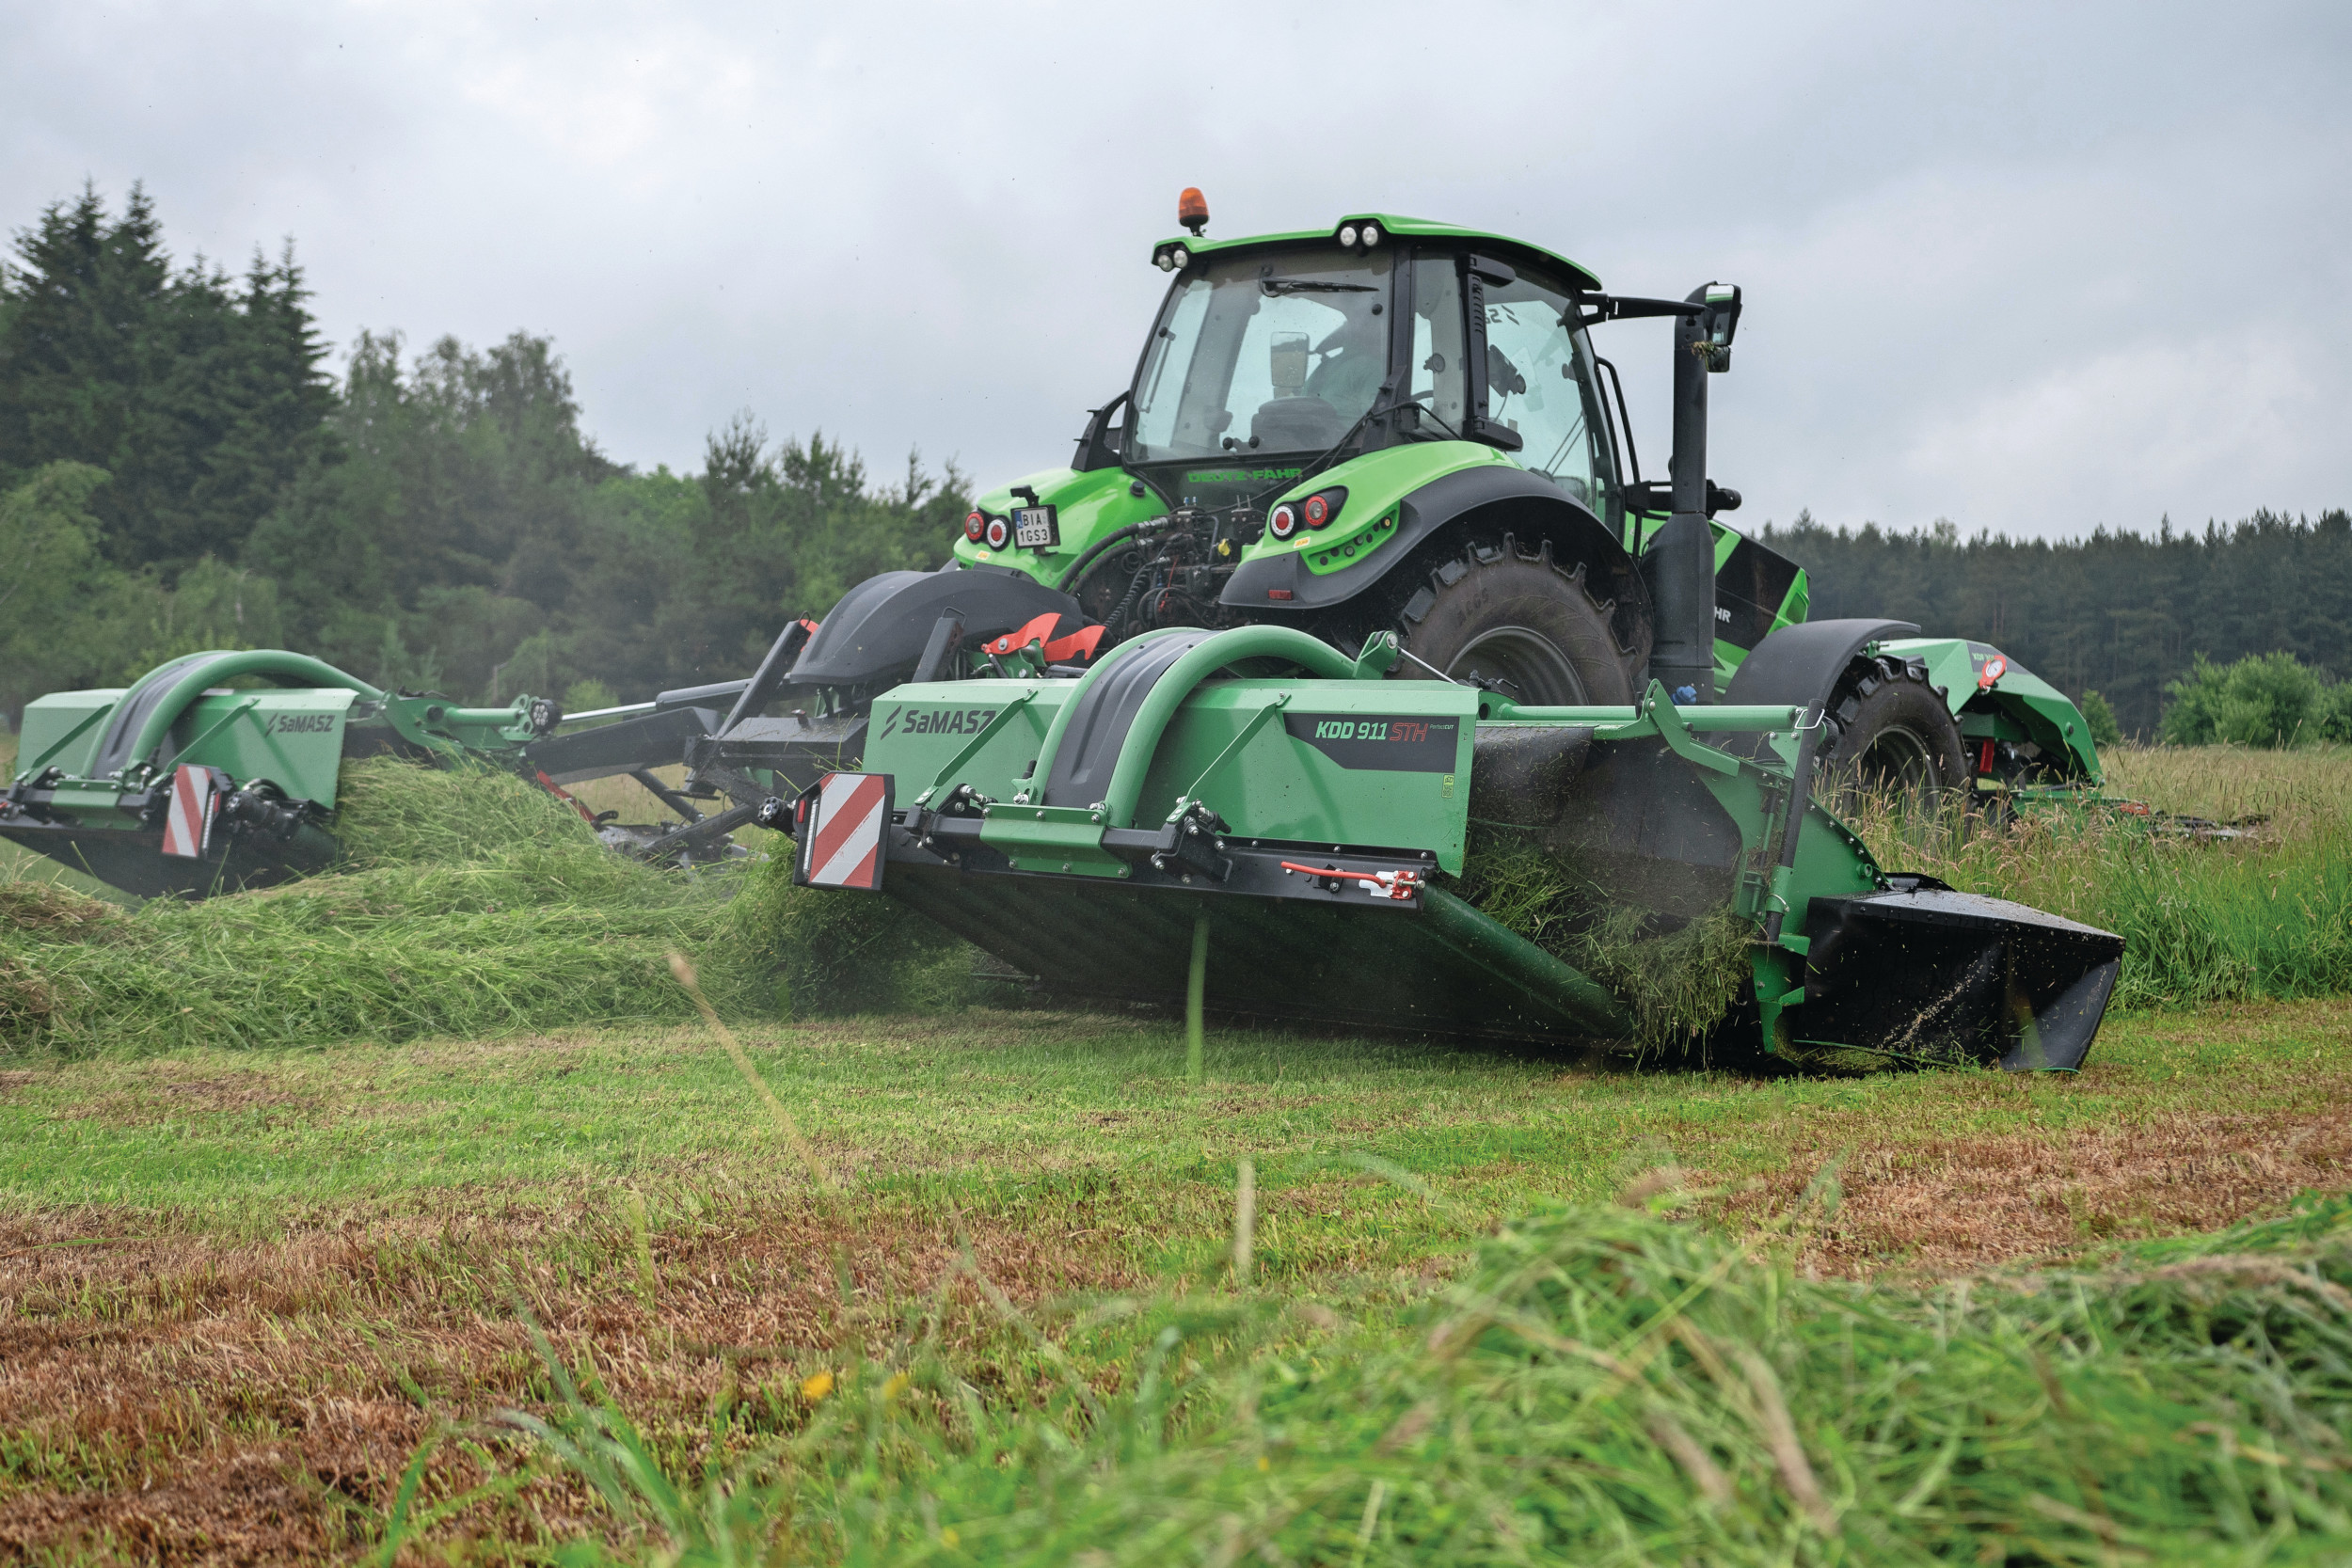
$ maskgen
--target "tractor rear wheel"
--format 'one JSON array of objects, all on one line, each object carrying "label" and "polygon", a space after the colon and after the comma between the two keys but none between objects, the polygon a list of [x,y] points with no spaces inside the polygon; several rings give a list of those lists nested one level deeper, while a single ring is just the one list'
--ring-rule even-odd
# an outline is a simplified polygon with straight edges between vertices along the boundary
[{"label": "tractor rear wheel", "polygon": [[[1635,701],[1642,657],[1620,646],[1613,621],[1614,604],[1596,597],[1581,563],[1565,569],[1554,561],[1549,544],[1534,554],[1522,553],[1507,534],[1499,545],[1474,546],[1466,555],[1441,562],[1402,606],[1399,618],[1404,647],[1413,657],[1459,681],[1482,677],[1500,685],[1514,701],[1527,705],[1626,705]],[[1427,678],[1431,671],[1407,659],[1395,673]]]},{"label": "tractor rear wheel", "polygon": [[1832,696],[1825,714],[1833,734],[1820,752],[1824,782],[1841,804],[1850,805],[1862,794],[1882,792],[1901,795],[1927,808],[1940,805],[1948,794],[1966,790],[1971,775],[1965,749],[1956,719],[1930,683],[1924,662],[1882,657],[1856,660]]}]

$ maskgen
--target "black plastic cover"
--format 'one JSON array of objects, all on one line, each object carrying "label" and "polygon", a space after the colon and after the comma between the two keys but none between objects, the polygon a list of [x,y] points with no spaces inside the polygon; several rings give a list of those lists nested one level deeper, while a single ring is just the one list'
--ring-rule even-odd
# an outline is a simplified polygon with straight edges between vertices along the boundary
[{"label": "black plastic cover", "polygon": [[1104,799],[1120,749],[1139,709],[1155,686],[1180,657],[1217,633],[1208,629],[1187,629],[1132,645],[1102,669],[1074,701],[1076,705],[1046,781],[1041,803],[1057,806],[1089,806]]},{"label": "black plastic cover", "polygon": [[1812,899],[1807,915],[1806,1001],[1788,1015],[1794,1038],[1838,1044],[1899,1060],[1996,1063],[2012,1070],[2074,1070],[2088,1055],[2119,973],[2124,938],[2019,904],[1940,888],[1921,887],[1851,897]]},{"label": "black plastic cover", "polygon": [[[128,754],[147,719],[193,668],[244,657],[229,650],[183,656],[151,671],[115,708],[89,766],[89,777],[104,779],[148,758],[135,758]],[[283,677],[294,686],[307,687],[313,684],[308,679],[290,673]]]},{"label": "black plastic cover", "polygon": [[1722,699],[1728,705],[1794,706],[1805,710],[1824,704],[1852,658],[1871,641],[1916,636],[1920,628],[1912,623],[1859,618],[1809,622],[1783,628],[1764,638],[1741,663]]},{"label": "black plastic cover", "polygon": [[1049,612],[1084,618],[1077,601],[1021,573],[969,569],[934,572],[898,571],[881,574],[852,587],[823,619],[787,679],[789,685],[833,687],[866,686],[906,675],[914,668],[941,614],[951,609],[961,614],[968,641],[999,636]]}]

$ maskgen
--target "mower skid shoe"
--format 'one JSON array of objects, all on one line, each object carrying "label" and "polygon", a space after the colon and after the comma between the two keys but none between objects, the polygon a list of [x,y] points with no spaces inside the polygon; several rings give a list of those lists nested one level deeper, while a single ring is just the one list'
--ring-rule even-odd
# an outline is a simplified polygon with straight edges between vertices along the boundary
[{"label": "mower skid shoe", "polygon": [[2123,938],[2016,903],[1939,888],[1919,888],[1851,897],[1815,897],[1806,921],[1805,1002],[1788,1015],[1793,1036],[1804,1042],[1832,1044],[1909,1061],[1995,1063],[2010,1070],[2077,1070],[2090,1050],[2120,971]]}]

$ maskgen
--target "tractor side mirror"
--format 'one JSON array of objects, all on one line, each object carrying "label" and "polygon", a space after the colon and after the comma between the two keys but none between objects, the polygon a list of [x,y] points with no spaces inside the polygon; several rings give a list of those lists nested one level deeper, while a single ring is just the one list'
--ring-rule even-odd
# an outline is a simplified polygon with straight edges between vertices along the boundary
[{"label": "tractor side mirror", "polygon": [[1272,387],[1277,397],[1288,398],[1301,396],[1308,377],[1310,352],[1310,336],[1305,332],[1285,331],[1273,333],[1269,347],[1269,369]]},{"label": "tractor side mirror", "polygon": [[1699,321],[1702,356],[1709,372],[1719,373],[1729,370],[1731,345],[1741,310],[1741,292],[1739,286],[1709,283],[1705,292],[1704,307]]}]

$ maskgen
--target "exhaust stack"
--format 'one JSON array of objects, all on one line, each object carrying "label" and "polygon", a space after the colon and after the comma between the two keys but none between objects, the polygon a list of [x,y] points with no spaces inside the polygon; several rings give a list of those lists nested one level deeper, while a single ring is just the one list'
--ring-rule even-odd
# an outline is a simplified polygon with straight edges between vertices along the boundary
[{"label": "exhaust stack", "polygon": [[1650,673],[1677,702],[1714,702],[1714,635],[1716,621],[1714,540],[1707,518],[1713,509],[1707,474],[1708,376],[1728,369],[1730,345],[1740,311],[1740,290],[1711,283],[1692,292],[1685,302],[1699,309],[1677,317],[1673,383],[1673,445],[1670,465],[1672,515],[1646,555],[1655,612],[1655,632]]}]

